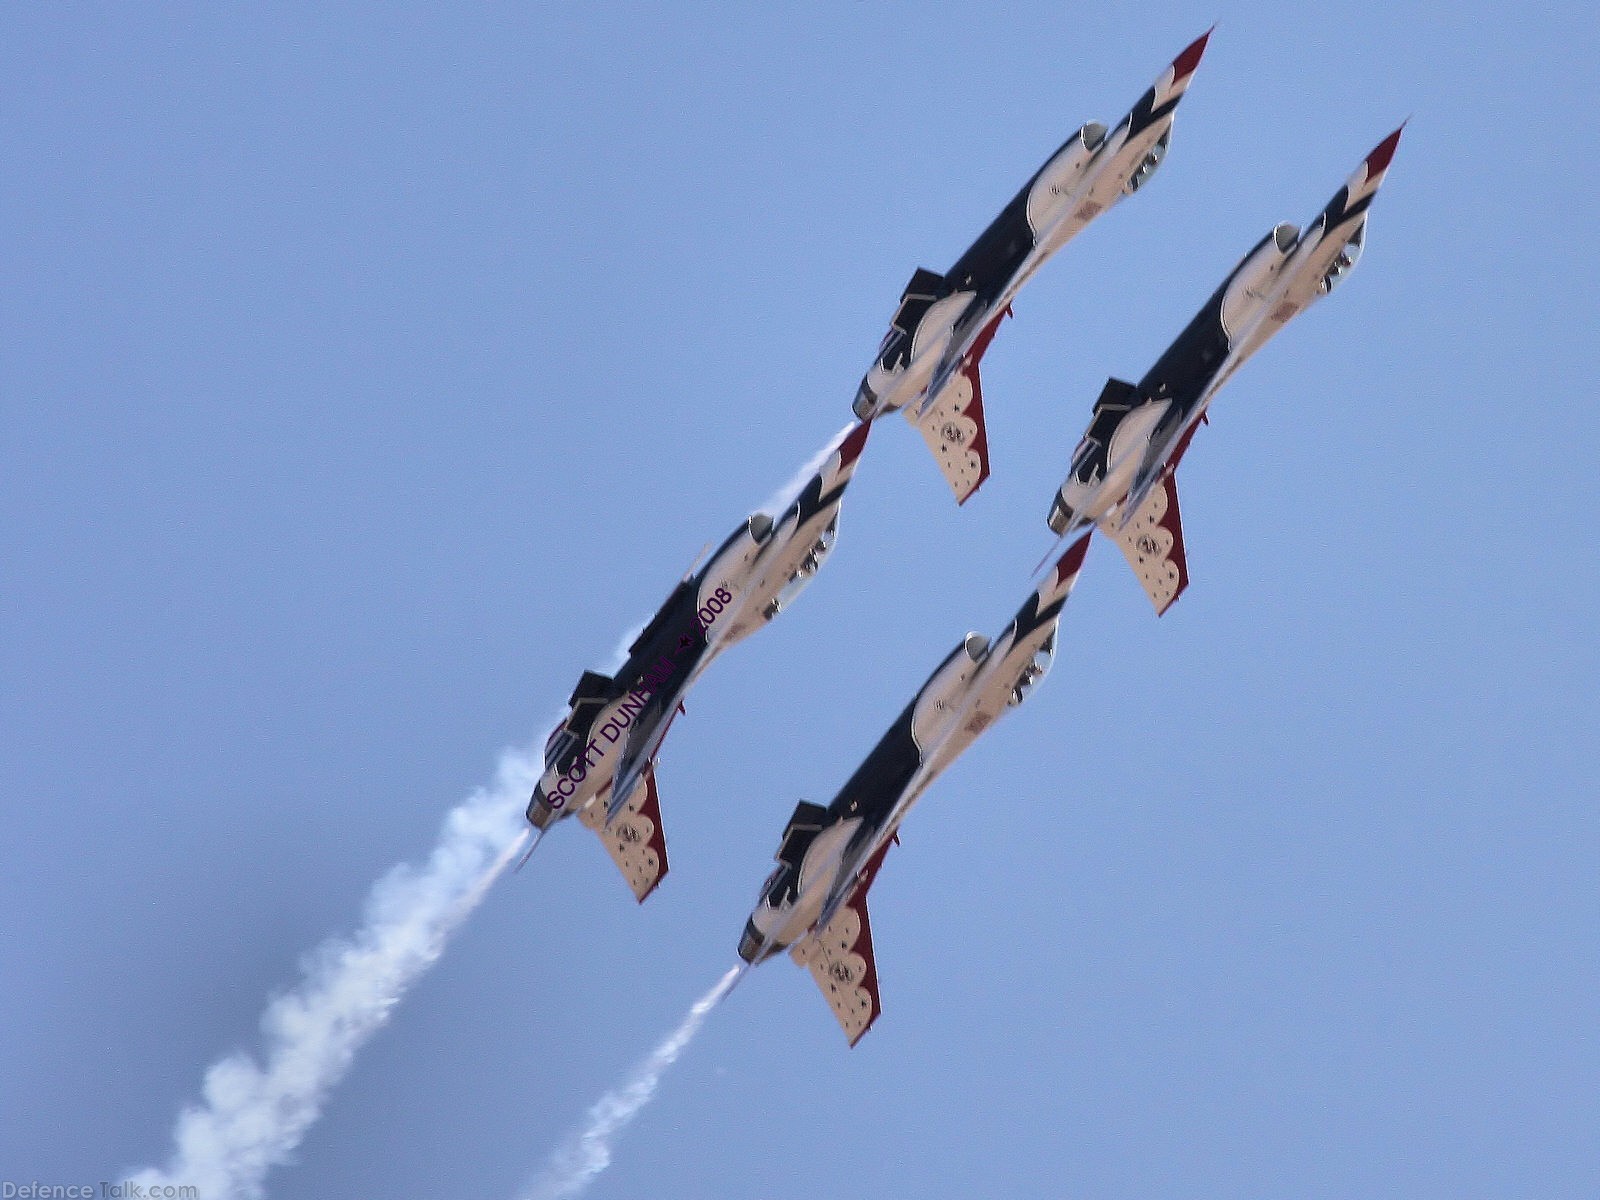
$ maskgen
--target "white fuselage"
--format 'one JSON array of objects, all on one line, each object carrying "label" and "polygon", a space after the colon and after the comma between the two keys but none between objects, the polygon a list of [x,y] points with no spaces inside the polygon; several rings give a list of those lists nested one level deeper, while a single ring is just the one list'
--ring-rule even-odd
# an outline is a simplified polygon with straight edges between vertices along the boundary
[{"label": "white fuselage", "polygon": [[1098,482],[1084,483],[1071,474],[1061,490],[1062,499],[1070,506],[1080,525],[1097,522],[1109,514],[1126,495],[1140,464],[1144,459],[1160,421],[1170,407],[1169,401],[1157,401],[1143,405],[1129,413],[1118,425],[1112,436],[1107,456],[1108,464],[1106,474]]},{"label": "white fuselage", "polygon": [[1170,116],[1129,137],[1126,120],[1092,147],[1086,145],[1083,130],[1048,162],[1031,185],[1026,203],[1027,221],[1034,234],[1033,248],[993,299],[979,304],[973,291],[958,291],[932,304],[914,331],[908,362],[893,371],[875,362],[864,382],[878,398],[877,414],[921,402],[919,412],[937,403],[939,391],[950,383],[952,372],[990,321],[1005,310],[1040,267],[1099,215],[1119,200],[1130,176],[1171,125]]},{"label": "white fuselage", "polygon": [[840,504],[837,500],[802,519],[795,506],[791,506],[772,529],[754,559],[725,575],[725,585],[734,595],[733,605],[711,628],[712,641],[707,660],[731,647],[770,621],[793,596],[779,598],[790,585],[806,581],[817,572],[827,556],[831,535],[824,537],[837,521]]},{"label": "white fuselage", "polygon": [[[693,599],[693,616],[685,615],[685,631],[695,622],[705,631],[705,646],[689,672],[672,682],[673,693],[654,707],[663,714],[647,738],[630,738],[629,730],[644,701],[639,688],[607,704],[591,727],[591,740],[565,774],[552,766],[543,773],[536,796],[543,796],[552,809],[545,819],[547,824],[597,803],[615,807],[655,756],[677,704],[716,658],[769,621],[817,571],[831,546],[844,486],[848,483],[867,434],[860,427],[835,446],[819,472],[776,520],[757,513],[721,547],[700,575]],[[608,797],[616,780],[625,792]],[[664,657],[680,654],[669,646]]]},{"label": "white fuselage", "polygon": [[565,774],[555,766],[548,767],[540,777],[538,791],[552,811],[548,824],[577,814],[608,791],[635,711],[643,706],[635,696],[625,695],[604,705],[591,728],[591,740],[580,752],[579,760]]},{"label": "white fuselage", "polygon": [[1318,298],[1317,286],[1344,244],[1341,238],[1330,248],[1327,237],[1300,237],[1294,225],[1281,224],[1238,266],[1223,293],[1219,317],[1229,350],[1181,424],[1165,432],[1162,446],[1152,445],[1159,424],[1173,402],[1154,398],[1130,411],[1115,428],[1107,454],[1107,469],[1101,479],[1084,483],[1071,473],[1059,492],[1060,500],[1074,513],[1073,527],[1102,521],[1130,499],[1136,504],[1144,496],[1128,497],[1141,465],[1149,461],[1153,450],[1162,456],[1169,455],[1185,433],[1203,418],[1216,394],[1234,373],[1293,317]]},{"label": "white fuselage", "polygon": [[[776,528],[764,539],[756,539],[748,528],[719,553],[703,574],[694,598],[698,621],[706,629],[706,647],[691,672],[680,681],[664,706],[668,714],[716,657],[755,628],[737,628],[738,614],[746,609],[750,579],[758,574],[758,565],[764,550],[772,547]],[[542,774],[538,792],[555,811],[551,821],[578,814],[591,803],[606,803],[635,717],[651,694],[646,684],[606,704],[590,728],[590,739],[581,752],[580,760],[564,774],[554,765]],[[664,727],[653,740],[659,743]],[[678,653],[669,647],[668,656]],[[720,595],[731,596],[725,603]]]}]

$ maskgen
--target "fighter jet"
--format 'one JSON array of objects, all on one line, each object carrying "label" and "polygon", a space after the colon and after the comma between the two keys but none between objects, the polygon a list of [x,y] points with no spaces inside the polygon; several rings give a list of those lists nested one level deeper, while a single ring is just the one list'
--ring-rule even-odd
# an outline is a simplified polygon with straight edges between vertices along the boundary
[{"label": "fighter jet", "polygon": [[899,408],[926,439],[960,504],[973,494],[990,473],[978,365],[1017,293],[1038,268],[1107,208],[1140,189],[1160,165],[1168,148],[1175,109],[1204,53],[1209,31],[1182,52],[1112,131],[1097,121],[1084,125],[1044,164],[944,276],[920,267],[905,288],[875,361],[861,382],[852,407],[862,420]]},{"label": "fighter jet", "polygon": [[527,807],[527,818],[540,835],[556,822],[574,814],[599,837],[641,903],[667,873],[668,865],[654,769],[661,744],[689,689],[716,657],[772,620],[812,579],[835,545],[841,502],[869,433],[869,422],[852,428],[780,515],[756,512],[732,532],[698,572],[692,567],[629,647],[628,658],[613,676],[585,670],[570,697],[568,714],[547,739],[543,772]]},{"label": "fighter jet", "polygon": [[1059,490],[1048,517],[1049,528],[1063,536],[1097,523],[1121,548],[1159,614],[1164,613],[1188,585],[1188,577],[1174,472],[1212,399],[1235,371],[1291,319],[1335,288],[1355,265],[1364,244],[1368,211],[1395,152],[1403,125],[1375,147],[1304,233],[1291,224],[1279,224],[1249,252],[1137,386],[1112,377],[1094,405],[1091,423],[1074,453],[1070,473]]},{"label": "fighter jet", "polygon": [[881,1008],[865,897],[905,816],[934,780],[996,720],[1025,699],[1047,671],[1054,654],[1058,621],[1081,567],[1092,532],[1078,538],[995,641],[971,632],[944,660],[827,807],[801,801],[785,829],[775,857],[778,865],[764,884],[739,944],[739,956],[751,966],[787,950],[795,962],[809,969],[853,1046],[878,1017]]}]

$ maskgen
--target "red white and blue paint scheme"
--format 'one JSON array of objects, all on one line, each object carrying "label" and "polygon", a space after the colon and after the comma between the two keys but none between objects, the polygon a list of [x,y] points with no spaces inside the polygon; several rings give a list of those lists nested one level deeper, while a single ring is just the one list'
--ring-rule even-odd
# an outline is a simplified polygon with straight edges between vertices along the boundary
[{"label": "red white and blue paint scheme", "polygon": [[1118,543],[1159,614],[1166,611],[1187,586],[1188,577],[1174,472],[1215,395],[1238,368],[1290,321],[1336,287],[1356,263],[1364,244],[1368,211],[1394,155],[1402,130],[1398,128],[1373,150],[1304,232],[1287,223],[1278,225],[1247,254],[1138,385],[1112,378],[1096,401],[1090,426],[1074,452],[1070,474],[1058,491],[1047,520],[1051,529],[1063,536],[1096,524]]},{"label": "red white and blue paint scheme", "polygon": [[881,1012],[866,895],[903,820],[928,787],[994,722],[1025,699],[1047,671],[1054,654],[1059,618],[1080,570],[1092,532],[1085,534],[1066,551],[1049,575],[995,640],[970,632],[936,670],[827,807],[801,801],[788,823],[775,856],[778,865],[764,884],[739,944],[739,956],[750,966],[787,950],[795,962],[809,969],[853,1046]]},{"label": "red white and blue paint scheme", "polygon": [[1210,32],[1185,49],[1113,130],[1095,121],[1083,126],[1037,172],[945,275],[919,268],[908,283],[874,362],[860,384],[853,406],[857,416],[865,420],[898,408],[921,432],[960,503],[973,494],[990,472],[978,365],[1017,294],[1039,268],[1102,212],[1143,186],[1162,162],[1169,144],[1175,111],[1203,54]]},{"label": "red white and blue paint scheme", "polygon": [[861,422],[848,431],[785,509],[776,516],[758,511],[741,524],[698,571],[691,569],[629,647],[628,658],[613,676],[585,670],[569,700],[569,712],[547,741],[543,773],[527,806],[527,818],[540,834],[561,819],[574,814],[599,837],[641,903],[669,870],[654,770],[662,742],[693,683],[720,654],[772,620],[810,582],[833,548],[843,495],[867,440],[870,424]]}]

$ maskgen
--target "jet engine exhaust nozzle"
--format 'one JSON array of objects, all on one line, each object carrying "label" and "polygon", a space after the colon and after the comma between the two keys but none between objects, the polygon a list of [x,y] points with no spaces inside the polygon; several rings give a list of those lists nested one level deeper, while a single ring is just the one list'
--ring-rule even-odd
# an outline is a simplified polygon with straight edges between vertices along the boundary
[{"label": "jet engine exhaust nozzle", "polygon": [[780,952],[782,948],[771,944],[770,939],[758,930],[753,920],[749,920],[746,925],[739,943],[738,954],[741,960],[750,965],[756,965]]},{"label": "jet engine exhaust nozzle", "polygon": [[859,419],[864,421],[873,418],[876,414],[879,399],[870,386],[863,382],[860,386],[852,405],[852,410]]},{"label": "jet engine exhaust nozzle", "polygon": [[1058,493],[1053,502],[1047,521],[1050,529],[1058,535],[1064,535],[1071,526],[1074,518],[1074,513],[1071,507],[1066,504]]},{"label": "jet engine exhaust nozzle", "polygon": [[535,790],[526,809],[527,820],[537,830],[542,832],[550,827],[561,813],[544,800],[539,790]]}]

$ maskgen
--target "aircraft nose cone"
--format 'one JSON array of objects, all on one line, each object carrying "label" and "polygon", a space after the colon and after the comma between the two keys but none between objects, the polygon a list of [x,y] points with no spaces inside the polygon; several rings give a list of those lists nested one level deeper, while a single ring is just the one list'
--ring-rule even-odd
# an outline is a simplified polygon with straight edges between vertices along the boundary
[{"label": "aircraft nose cone", "polygon": [[1209,38],[1214,30],[1213,26],[1181,52],[1171,65],[1174,72],[1174,82],[1181,81],[1194,73],[1203,57]]},{"label": "aircraft nose cone", "polygon": [[1372,178],[1384,173],[1392,161],[1405,126],[1403,125],[1394,131],[1369,154],[1365,162],[1368,177]]},{"label": "aircraft nose cone", "polygon": [[856,426],[840,445],[839,450],[841,469],[849,466],[860,457],[871,429],[871,422],[864,420]]},{"label": "aircraft nose cone", "polygon": [[1090,542],[1093,536],[1092,529],[1072,544],[1058,562],[1056,572],[1056,581],[1058,585],[1066,582],[1080,571]]}]

